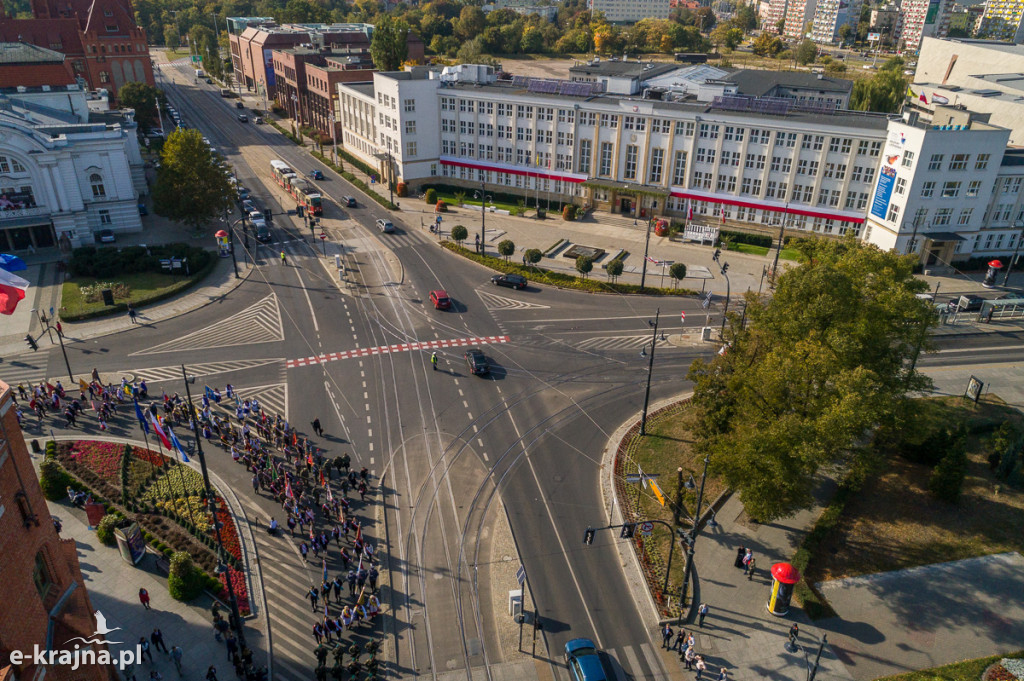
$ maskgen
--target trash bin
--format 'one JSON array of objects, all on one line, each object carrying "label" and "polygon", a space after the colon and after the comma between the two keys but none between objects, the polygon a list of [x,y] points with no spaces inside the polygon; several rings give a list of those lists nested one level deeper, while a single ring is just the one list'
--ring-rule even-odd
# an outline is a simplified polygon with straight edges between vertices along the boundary
[{"label": "trash bin", "polygon": [[38,440],[34,438],[31,442],[31,446],[32,452],[36,454],[41,453],[42,450]]},{"label": "trash bin", "polygon": [[101,290],[102,298],[105,306],[114,306],[114,296],[111,288],[106,288]]}]

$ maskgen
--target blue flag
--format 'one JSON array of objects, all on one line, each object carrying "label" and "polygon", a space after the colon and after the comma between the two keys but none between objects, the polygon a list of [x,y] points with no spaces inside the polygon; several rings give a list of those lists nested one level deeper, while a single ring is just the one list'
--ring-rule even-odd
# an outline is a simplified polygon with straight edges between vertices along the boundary
[{"label": "blue flag", "polygon": [[145,434],[148,435],[149,431],[149,426],[138,403],[137,399],[134,403],[136,415]]},{"label": "blue flag", "polygon": [[328,579],[328,570],[326,562],[326,558],[324,558],[323,561],[323,580],[325,583]]},{"label": "blue flag", "polygon": [[178,452],[180,454],[181,458],[184,463],[189,463],[190,460],[187,455],[180,442],[176,436],[170,428],[168,428],[167,431],[172,444]]},{"label": "blue flag", "polygon": [[207,385],[206,387],[205,385],[205,394],[208,399],[213,400],[215,399],[215,393],[213,389]]}]

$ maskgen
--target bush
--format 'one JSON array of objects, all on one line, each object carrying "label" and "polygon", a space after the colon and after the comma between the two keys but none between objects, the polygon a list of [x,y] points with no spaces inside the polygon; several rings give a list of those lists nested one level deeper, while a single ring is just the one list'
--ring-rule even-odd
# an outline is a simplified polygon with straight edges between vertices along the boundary
[{"label": "bush", "polygon": [[461,244],[468,236],[468,231],[463,225],[457,225],[452,228],[451,233],[452,239]]},{"label": "bush", "polygon": [[97,538],[103,545],[111,546],[116,543],[114,532],[118,525],[119,519],[115,514],[105,514],[97,527]]},{"label": "bush", "polygon": [[173,554],[171,558],[168,580],[168,587],[171,597],[180,601],[189,601],[199,595],[205,586],[204,573],[196,567],[190,555],[182,550]]},{"label": "bush", "polygon": [[540,250],[535,248],[525,250],[524,255],[525,261],[530,264],[535,264],[539,262],[543,258],[543,254]]},{"label": "bush", "polygon": [[563,220],[568,221],[575,221],[577,214],[577,208],[574,204],[567,204],[563,207],[562,214]]},{"label": "bush", "polygon": [[687,269],[685,263],[675,263],[669,267],[669,273],[674,281],[674,287],[680,281],[686,277]]},{"label": "bush", "polygon": [[67,497],[67,487],[76,485],[75,479],[64,470],[57,461],[52,458],[46,458],[40,464],[39,473],[40,485],[45,498],[50,501],[56,501]]},{"label": "bush", "polygon": [[435,211],[439,213],[447,212],[447,203],[442,200],[437,200],[435,207]]},{"label": "bush", "polygon": [[624,267],[623,261],[620,259],[615,259],[607,264],[606,271],[607,275],[611,278],[614,279],[622,274]]},{"label": "bush", "polygon": [[961,435],[954,443],[932,472],[928,485],[929,490],[937,499],[952,504],[958,503],[967,471],[968,461],[966,454],[966,439]]},{"label": "bush", "polygon": [[932,466],[936,466],[950,450],[954,443],[954,434],[948,427],[939,427],[915,438],[913,433],[909,434],[900,444],[900,452],[903,457],[912,462]]},{"label": "bush", "polygon": [[159,260],[173,258],[187,258],[190,271],[194,273],[204,269],[214,257],[213,253],[204,249],[184,243],[174,243],[150,247],[132,246],[121,248],[99,248],[92,246],[79,247],[73,250],[68,266],[72,277],[91,277],[99,279],[108,279],[127,274],[149,272],[162,272]]},{"label": "bush", "polygon": [[497,249],[499,254],[503,256],[507,261],[510,256],[514,254],[515,250],[515,245],[513,241],[508,239],[504,239],[498,243]]},{"label": "bush", "polygon": [[404,181],[399,181],[396,186],[396,194],[401,198],[408,197],[408,184]]},{"label": "bush", "polygon": [[588,256],[582,255],[576,258],[575,266],[576,270],[582,274],[585,278],[588,277],[593,268],[593,259]]},{"label": "bush", "polygon": [[732,243],[739,243],[770,248],[773,244],[773,239],[770,235],[760,234],[756,234],[727,230],[720,230],[720,240],[724,241],[726,240]]},{"label": "bush", "polygon": [[437,191],[433,188],[428,188],[425,193],[425,202],[429,205],[436,205],[437,201]]}]

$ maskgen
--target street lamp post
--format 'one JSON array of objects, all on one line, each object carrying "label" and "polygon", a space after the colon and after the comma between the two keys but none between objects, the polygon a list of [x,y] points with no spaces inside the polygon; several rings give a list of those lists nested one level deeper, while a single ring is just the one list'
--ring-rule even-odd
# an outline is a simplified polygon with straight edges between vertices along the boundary
[{"label": "street lamp post", "polygon": [[1017,258],[1021,241],[1024,240],[1024,220],[1017,220],[1015,225],[1017,228],[1022,230],[1018,237],[1013,254],[1008,263],[1002,284],[1004,287],[1008,285],[1008,281],[1014,264]]},{"label": "street lamp post", "polygon": [[912,224],[912,234],[907,246],[906,254],[911,254],[916,252],[916,237],[920,223],[922,220],[922,215],[915,215]]},{"label": "street lamp post", "polygon": [[694,513],[692,526],[688,534],[686,560],[680,602],[680,618],[679,623],[682,624],[683,614],[688,593],[688,588],[692,567],[695,541],[699,531],[700,514],[709,462],[709,455],[705,454],[704,465],[698,496],[696,508]]},{"label": "street lamp post", "polygon": [[474,193],[476,198],[480,198],[481,202],[481,230],[478,248],[478,253],[483,254],[485,234],[486,234],[485,221],[487,197],[485,187],[485,181],[480,181],[481,188],[479,193]]},{"label": "street lamp post", "polygon": [[394,184],[393,179],[394,175],[393,168],[393,157],[391,152],[389,151],[387,156],[388,160],[387,177],[389,192],[389,200],[392,205],[394,205]]},{"label": "street lamp post", "polygon": [[647,264],[651,226],[653,218],[653,215],[649,217],[646,232],[644,257],[642,263],[642,274],[640,287],[641,291],[644,289],[646,276]]},{"label": "street lamp post", "polygon": [[[71,370],[65,346],[63,342],[63,335],[62,330],[51,324],[51,319],[47,318],[45,312],[40,310],[38,313],[38,318],[44,329],[48,333],[56,330],[58,339],[62,352],[68,374],[69,381],[74,382],[73,372]],[[50,338],[52,344],[52,332]]]},{"label": "street lamp post", "polygon": [[724,335],[724,332],[731,295],[731,284],[727,272],[729,267],[729,263],[722,263],[720,260],[720,249],[716,249],[713,255],[713,260],[720,265],[720,272],[726,280],[727,286],[727,296],[723,312],[722,327],[722,332]]},{"label": "street lamp post", "polygon": [[773,277],[777,276],[777,268],[784,239],[784,231],[789,218],[789,205],[787,201],[784,211],[784,216],[780,224],[780,228],[777,246],[773,261],[771,272]]},{"label": "street lamp post", "polygon": [[[206,493],[207,501],[212,518],[218,549],[218,558],[223,560],[225,553],[221,531],[221,525],[217,520],[216,505],[209,478],[207,466],[201,443],[202,439],[199,431],[198,420],[193,404],[190,391],[190,385],[196,378],[187,374],[184,365],[181,365],[182,375],[184,380],[190,417]],[[230,606],[234,625],[238,637],[239,649],[246,648],[245,638],[231,573],[225,565],[225,573]]]},{"label": "street lamp post", "polygon": [[656,312],[656,318],[653,324],[653,331],[649,361],[645,393],[640,429],[640,436],[646,436],[646,426],[651,384],[656,343],[658,336],[658,326],[660,315],[660,307]]}]

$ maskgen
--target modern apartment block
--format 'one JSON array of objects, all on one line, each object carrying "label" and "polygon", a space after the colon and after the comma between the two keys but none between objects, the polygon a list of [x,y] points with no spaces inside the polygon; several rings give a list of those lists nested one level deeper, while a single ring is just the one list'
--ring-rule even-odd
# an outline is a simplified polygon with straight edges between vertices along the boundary
[{"label": "modern apartment block", "polygon": [[[926,34],[926,25],[929,9],[933,4],[931,0],[902,0],[902,27],[900,40],[904,50],[912,54],[916,54],[920,47],[922,39]],[[934,5],[935,12],[939,5]]]},{"label": "modern apartment block", "polygon": [[857,0],[818,0],[813,19],[811,33],[811,39],[817,43],[824,44],[834,44],[840,41],[839,30],[845,24],[855,31],[858,23],[861,10],[861,2]]},{"label": "modern apartment block", "polygon": [[[884,247],[906,249],[918,215],[916,247],[924,259],[949,260],[983,252],[1006,252],[1016,240],[1009,216],[1016,216],[1016,205],[989,209],[989,200],[1017,170],[1006,147],[1009,131],[970,117],[939,130],[921,120],[905,121],[897,116],[837,110],[834,106],[769,97],[718,95],[707,101],[666,92],[656,96],[602,94],[596,84],[521,77],[499,81],[490,67],[467,65],[437,71],[422,67],[399,73],[375,73],[373,82],[338,85],[344,146],[388,178],[419,188],[438,182],[521,195],[530,203],[543,199],[639,217],[689,215],[696,221],[776,234],[780,226],[791,232],[838,236],[849,232]],[[909,172],[934,172],[914,166],[918,158],[954,174],[966,169],[970,176],[951,198],[950,211],[917,214],[918,200],[907,192],[927,189]]]},{"label": "modern apartment block", "polygon": [[594,12],[602,12],[607,20],[612,23],[632,24],[646,18],[667,19],[671,9],[670,0],[588,0],[588,9]]},{"label": "modern apartment block", "polygon": [[785,21],[782,34],[793,39],[802,40],[807,36],[815,14],[817,5],[819,0],[788,0],[785,15]]},{"label": "modern apartment block", "polygon": [[1024,0],[987,0],[984,4],[984,13],[981,20],[979,37],[1011,42],[1017,44],[1024,42]]}]

